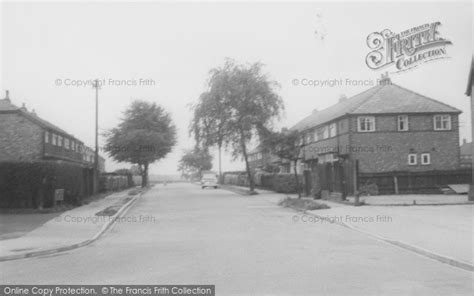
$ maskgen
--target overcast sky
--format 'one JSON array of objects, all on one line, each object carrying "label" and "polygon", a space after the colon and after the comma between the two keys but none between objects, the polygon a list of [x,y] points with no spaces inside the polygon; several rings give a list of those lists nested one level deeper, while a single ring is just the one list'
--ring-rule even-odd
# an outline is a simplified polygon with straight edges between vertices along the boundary
[{"label": "overcast sky", "polygon": [[[421,65],[410,71],[390,75],[392,81],[409,89],[449,104],[463,111],[461,118],[461,137],[470,140],[470,100],[464,95],[472,54],[472,3],[468,1],[463,3],[402,3],[382,4],[366,2],[348,3],[144,3],[2,3],[2,33],[1,90],[9,89],[12,102],[19,106],[24,102],[29,110],[35,109],[39,116],[61,127],[93,147],[94,141],[94,92],[90,87],[66,85],[76,80],[105,79],[106,85],[100,90],[100,129],[105,130],[116,126],[121,117],[121,113],[135,98],[155,102],[163,106],[171,113],[178,128],[178,145],[168,157],[152,166],[151,174],[177,174],[177,162],[184,148],[192,148],[193,142],[187,132],[191,114],[186,105],[195,101],[204,89],[209,70],[222,64],[226,56],[243,63],[263,62],[268,75],[281,84],[280,94],[284,99],[286,112],[278,127],[293,125],[316,108],[321,109],[336,103],[341,94],[352,96],[370,87],[362,85],[312,87],[292,84],[295,79],[329,80],[342,79],[375,81],[381,72],[394,70],[373,71],[366,66],[365,58],[369,50],[365,42],[368,34],[386,29],[399,32],[427,23],[441,21],[440,35],[454,44],[447,47],[449,58]],[[109,85],[110,79],[134,81],[139,84],[141,79],[149,81],[136,86]],[[222,169],[231,170],[243,168],[241,161],[231,162],[227,156]],[[108,159],[106,165],[110,171],[130,164],[116,164]],[[314,31],[324,33],[324,39]]]}]

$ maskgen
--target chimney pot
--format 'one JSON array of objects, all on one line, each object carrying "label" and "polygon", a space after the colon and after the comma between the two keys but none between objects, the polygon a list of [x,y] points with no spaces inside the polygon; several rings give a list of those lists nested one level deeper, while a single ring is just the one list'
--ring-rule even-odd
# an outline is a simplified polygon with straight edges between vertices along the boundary
[{"label": "chimney pot", "polygon": [[9,102],[10,102],[9,94],[9,90],[6,90],[5,93],[5,98],[3,98]]},{"label": "chimney pot", "polygon": [[383,73],[382,72],[381,77],[379,81],[379,85],[384,85],[391,84],[391,80],[389,76],[388,72],[385,72],[385,74]]},{"label": "chimney pot", "polygon": [[313,108],[312,114],[314,114],[318,112],[318,110],[316,107],[314,110]]},{"label": "chimney pot", "polygon": [[464,137],[463,142],[464,145],[465,143],[466,145],[467,141]]},{"label": "chimney pot", "polygon": [[22,103],[22,107],[20,109],[26,112],[27,110],[25,103]]},{"label": "chimney pot", "polygon": [[347,100],[347,96],[345,94],[341,94],[339,98],[339,102],[342,102]]}]

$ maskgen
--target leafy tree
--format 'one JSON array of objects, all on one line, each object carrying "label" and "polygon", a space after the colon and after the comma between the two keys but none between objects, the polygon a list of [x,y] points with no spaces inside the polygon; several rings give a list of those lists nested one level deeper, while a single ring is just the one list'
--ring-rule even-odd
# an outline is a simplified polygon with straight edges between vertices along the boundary
[{"label": "leafy tree", "polygon": [[294,175],[298,196],[301,197],[301,190],[297,173],[297,165],[298,161],[301,157],[303,146],[300,141],[300,136],[297,130],[293,131],[285,131],[279,132],[269,133],[262,142],[263,142],[264,151],[268,151],[283,160],[288,160],[294,164]]},{"label": "leafy tree", "polygon": [[226,132],[225,128],[227,116],[228,115],[219,97],[208,92],[203,92],[200,97],[197,104],[192,107],[194,114],[190,127],[190,133],[193,134],[196,141],[196,147],[202,146],[203,147],[217,146],[218,150],[219,176],[222,176],[222,149],[225,143]]},{"label": "leafy tree", "polygon": [[[242,157],[245,163],[247,176],[249,183],[250,191],[254,191],[254,182],[248,159],[248,145],[255,136],[263,136],[268,133],[274,118],[278,117],[283,109],[283,104],[282,100],[275,90],[279,85],[274,81],[269,80],[267,76],[262,73],[262,64],[258,63],[250,65],[238,65],[232,60],[228,59],[222,67],[210,70],[209,89],[204,95],[204,100],[211,100],[212,112],[206,112],[205,120],[212,128],[215,124],[220,127],[221,144],[230,147],[234,158]],[[211,132],[207,133],[204,128],[204,135],[211,135],[211,143],[217,143],[215,133]],[[193,122],[198,122],[203,119],[199,112]]]},{"label": "leafy tree", "polygon": [[112,129],[105,134],[107,138],[105,148],[108,155],[118,162],[127,162],[138,165],[139,171],[142,177],[142,187],[148,186],[148,173],[149,165],[165,157],[176,143],[176,128],[169,114],[162,107],[155,104],[138,100],[133,102],[130,106],[124,113],[124,117],[116,128]]},{"label": "leafy tree", "polygon": [[212,157],[209,153],[207,149],[203,149],[195,148],[196,149],[186,151],[181,158],[179,162],[178,170],[181,171],[183,176],[188,179],[194,176],[202,177],[202,171],[209,170],[212,168]]}]

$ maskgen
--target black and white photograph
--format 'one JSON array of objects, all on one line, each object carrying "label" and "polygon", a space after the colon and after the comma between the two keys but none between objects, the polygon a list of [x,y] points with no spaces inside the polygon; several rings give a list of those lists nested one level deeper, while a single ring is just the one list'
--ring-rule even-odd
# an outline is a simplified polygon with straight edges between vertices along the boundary
[{"label": "black and white photograph", "polygon": [[0,296],[143,296],[202,296],[435,295],[474,295],[474,62],[473,1],[374,0],[252,1],[130,1],[18,1],[0,0]]}]

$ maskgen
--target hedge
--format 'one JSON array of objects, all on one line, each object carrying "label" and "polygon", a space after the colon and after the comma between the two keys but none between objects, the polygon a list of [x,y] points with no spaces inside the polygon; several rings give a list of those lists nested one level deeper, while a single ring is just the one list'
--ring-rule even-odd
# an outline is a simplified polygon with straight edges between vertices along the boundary
[{"label": "hedge", "polygon": [[[296,184],[294,174],[286,173],[288,174],[282,173],[274,174],[262,172],[255,172],[253,176],[256,186],[261,188],[270,190],[275,191],[281,193],[297,193]],[[224,184],[239,186],[243,186],[247,187],[249,186],[246,172],[230,172],[228,173],[224,173]],[[300,188],[304,187],[303,186],[303,176],[298,174]]]},{"label": "hedge", "polygon": [[93,175],[92,170],[73,163],[50,161],[38,161],[36,162],[4,162],[0,163],[0,208],[6,208],[51,207],[54,203],[54,193],[55,189],[64,189],[65,191],[63,204],[80,205],[83,199],[92,193],[92,185]]}]

